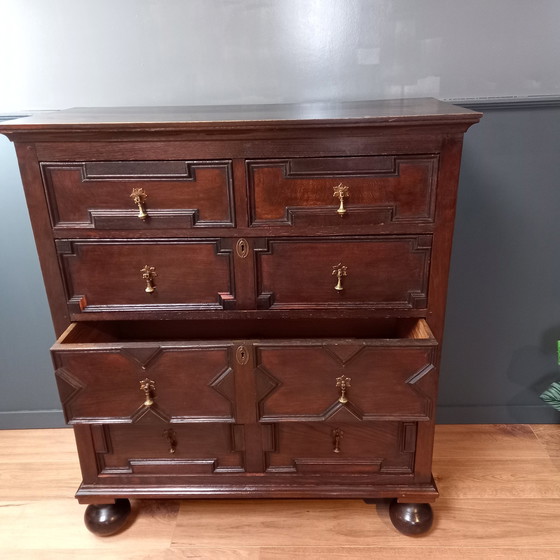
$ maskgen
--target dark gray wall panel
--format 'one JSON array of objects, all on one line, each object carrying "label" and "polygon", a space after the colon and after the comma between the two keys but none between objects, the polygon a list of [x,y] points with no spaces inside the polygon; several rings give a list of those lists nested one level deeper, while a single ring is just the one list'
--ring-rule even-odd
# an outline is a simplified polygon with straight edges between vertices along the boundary
[{"label": "dark gray wall panel", "polygon": [[556,365],[556,340],[560,338],[560,260],[557,253],[560,240],[560,106],[539,108],[487,110],[481,122],[469,130],[465,139],[451,271],[442,372],[439,422],[555,422],[560,416],[537,397],[551,381],[560,379],[560,369]]},{"label": "dark gray wall panel", "polygon": [[32,427],[56,426],[61,424],[62,416],[48,350],[55,339],[30,225],[13,145],[5,137],[0,136],[0,261],[1,265],[0,286],[0,428],[25,426]]}]

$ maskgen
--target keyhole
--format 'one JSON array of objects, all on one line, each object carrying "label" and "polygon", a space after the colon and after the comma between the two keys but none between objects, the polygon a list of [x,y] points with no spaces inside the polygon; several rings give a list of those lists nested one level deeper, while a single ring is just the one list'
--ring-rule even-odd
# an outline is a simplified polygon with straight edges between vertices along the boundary
[{"label": "keyhole", "polygon": [[245,365],[247,364],[249,360],[249,356],[248,352],[245,347],[242,345],[237,348],[236,352],[236,356],[237,362],[241,365]]},{"label": "keyhole", "polygon": [[245,258],[247,257],[249,253],[249,249],[248,242],[244,238],[240,238],[237,243],[236,245],[236,249],[237,255],[241,258]]}]

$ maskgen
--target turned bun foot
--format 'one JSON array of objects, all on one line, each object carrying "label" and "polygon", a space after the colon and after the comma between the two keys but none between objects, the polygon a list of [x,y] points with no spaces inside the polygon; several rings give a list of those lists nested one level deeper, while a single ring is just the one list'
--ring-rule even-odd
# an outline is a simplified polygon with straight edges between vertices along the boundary
[{"label": "turned bun foot", "polygon": [[406,535],[418,535],[426,532],[431,528],[433,520],[433,513],[430,504],[424,503],[398,503],[395,499],[390,506],[389,512],[391,521],[397,530]]},{"label": "turned bun foot", "polygon": [[84,516],[84,521],[88,530],[97,535],[102,536],[109,536],[119,531],[125,524],[131,511],[130,501],[127,499],[117,499],[114,504],[90,504],[86,509]]}]

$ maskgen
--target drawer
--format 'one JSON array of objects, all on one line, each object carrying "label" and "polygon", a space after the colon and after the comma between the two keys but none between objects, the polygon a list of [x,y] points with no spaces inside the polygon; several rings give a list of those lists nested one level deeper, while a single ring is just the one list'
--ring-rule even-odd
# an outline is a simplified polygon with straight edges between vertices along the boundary
[{"label": "drawer", "polygon": [[71,313],[135,311],[142,312],[158,311],[230,309],[235,307],[232,252],[228,245],[228,240],[206,239],[175,240],[171,239],[157,240],[110,240],[57,240],[56,244],[63,274],[68,306]]},{"label": "drawer", "polygon": [[266,473],[295,473],[305,475],[335,475],[343,474],[383,476],[412,475],[414,471],[414,461],[416,445],[416,423],[374,422],[358,424],[327,423],[296,423],[272,425],[265,425],[265,439],[268,443],[270,450],[265,453],[266,461]]},{"label": "drawer", "polygon": [[313,308],[421,309],[427,306],[429,269],[432,239],[430,235],[356,237],[348,238],[281,238],[262,240],[261,245],[255,247],[258,284],[257,305],[259,309],[290,309]]},{"label": "drawer", "polygon": [[106,326],[90,322],[72,324],[51,349],[59,391],[67,421],[71,423],[136,423],[146,414],[166,421],[187,422],[234,422],[234,375],[231,363],[231,344],[224,342],[179,342],[165,341],[155,333],[153,338],[149,340],[150,331],[156,327],[149,321],[144,328],[142,336],[132,337],[126,334],[126,323],[112,323]]},{"label": "drawer", "polygon": [[98,471],[103,477],[102,483],[106,484],[111,475],[119,476],[120,481],[126,480],[126,475],[154,475],[159,477],[167,475],[209,475],[244,472],[242,452],[237,450],[242,432],[242,428],[233,424],[215,423],[181,424],[172,424],[166,423],[152,416],[144,418],[136,424],[128,425],[118,424],[91,426]]},{"label": "drawer", "polygon": [[165,228],[218,227],[234,227],[231,160],[220,161],[117,161],[42,163],[41,169],[47,196],[51,221],[55,229],[83,228],[137,230]]},{"label": "drawer", "polygon": [[429,224],[434,222],[438,161],[438,156],[434,154],[420,155],[382,155],[376,156],[250,160],[246,164],[252,226],[331,226],[340,228],[353,225],[410,224]]},{"label": "drawer", "polygon": [[391,329],[377,334],[388,338],[351,338],[272,341],[258,341],[255,345],[255,377],[258,386],[266,387],[259,402],[259,421],[264,422],[324,421],[357,422],[376,420],[402,420],[421,421],[433,418],[437,381],[435,365],[437,344],[426,322],[422,319],[396,322]]}]

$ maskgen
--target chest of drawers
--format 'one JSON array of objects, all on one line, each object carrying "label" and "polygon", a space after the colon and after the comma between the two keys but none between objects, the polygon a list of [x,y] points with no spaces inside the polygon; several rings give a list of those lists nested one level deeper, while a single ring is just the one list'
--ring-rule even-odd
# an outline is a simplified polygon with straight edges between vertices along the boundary
[{"label": "chest of drawers", "polygon": [[250,497],[394,499],[390,514],[396,527],[407,534],[428,530],[437,493],[431,472],[434,417],[457,183],[463,134],[481,114],[430,99],[327,104],[133,109],[73,109],[2,123],[0,130],[15,142],[47,292],[58,339],[51,350],[65,418],[74,427],[83,478],[76,498],[87,506],[86,525],[97,534],[109,534],[121,528],[130,508],[128,498]]}]

